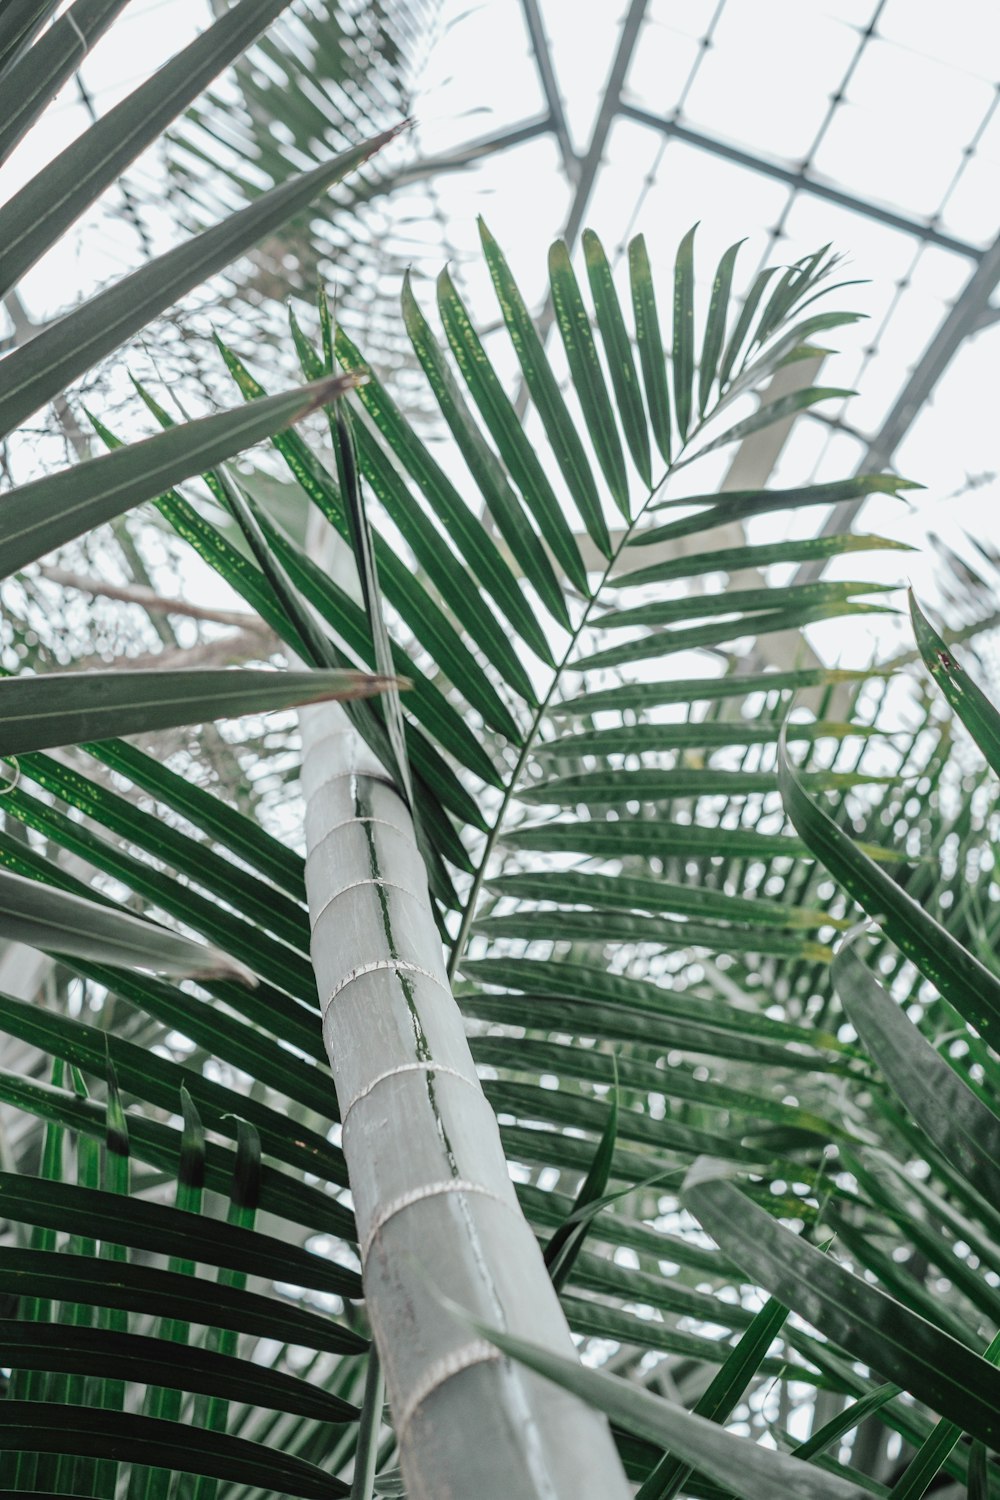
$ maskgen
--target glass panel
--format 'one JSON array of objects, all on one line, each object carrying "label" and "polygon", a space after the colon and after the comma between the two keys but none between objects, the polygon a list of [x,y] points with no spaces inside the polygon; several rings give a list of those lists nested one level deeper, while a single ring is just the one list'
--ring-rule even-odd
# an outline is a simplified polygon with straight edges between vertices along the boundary
[{"label": "glass panel", "polygon": [[860,195],[891,204],[918,216],[934,215],[962,163],[962,153],[992,105],[993,91],[987,84],[895,45],[875,41],[865,49],[849,87],[847,105],[837,110],[815,157],[815,170]]},{"label": "glass panel", "polygon": [[464,141],[477,139],[543,113],[545,104],[520,6],[481,6],[465,8],[462,14],[450,17],[447,6],[435,45],[429,49],[420,87],[419,121],[422,149],[430,154],[453,150]]},{"label": "glass panel", "polygon": [[669,116],[677,105],[695,65],[707,55],[699,40],[685,36],[672,28],[649,22],[646,26],[629,72],[625,98],[661,116]]},{"label": "glass panel", "polygon": [[[650,23],[655,26],[663,26],[699,40],[708,32],[717,13],[725,9],[725,0],[720,5],[720,0],[651,0],[647,14]],[[572,8],[573,0],[562,0],[568,8]]]},{"label": "glass panel", "polygon": [[728,0],[706,59],[691,90],[684,113],[693,124],[739,143],[742,147],[791,161],[807,156],[829,108],[829,96],[837,90],[859,42],[853,29],[793,0],[771,0],[765,12],[751,0]]},{"label": "glass panel", "polygon": [[967,161],[961,174],[945,204],[941,216],[942,228],[978,245],[984,245],[995,237],[997,230],[997,188],[1000,181],[1000,159],[977,150]]},{"label": "glass panel", "polygon": [[[679,141],[671,141],[666,147],[636,227],[646,230],[651,250],[671,260],[680,237],[699,220],[698,262],[708,268],[709,274],[728,245],[745,236],[749,239],[741,255],[742,275],[747,277],[767,247],[770,229],[781,215],[790,195],[786,186],[746,168]],[[651,130],[625,122],[616,129],[614,140],[630,150],[632,139],[656,138]],[[608,151],[613,174],[617,156]]]},{"label": "glass panel", "polygon": [[996,5],[980,0],[949,0],[946,16],[939,5],[911,0],[888,0],[878,20],[879,35],[944,64],[950,64],[994,83],[996,79],[996,62],[1000,46],[1000,10]]},{"label": "glass panel", "polygon": [[[585,152],[607,84],[610,69],[617,49],[620,29],[626,9],[625,4],[592,4],[582,7],[577,0],[543,0],[541,7],[545,28],[551,47],[554,67],[571,135],[578,152]],[[519,7],[485,5],[484,10],[495,12]],[[645,45],[645,27],[639,46]]]},{"label": "glass panel", "polygon": [[[478,315],[487,323],[497,318],[499,309],[481,251],[476,217],[481,214],[506,254],[528,304],[537,306],[544,295],[546,283],[545,253],[551,240],[561,234],[572,194],[561,169],[554,138],[543,137],[489,156],[460,172],[439,174],[431,180],[433,200],[413,214],[410,227],[416,227],[431,214],[446,226],[451,253],[450,269]],[[430,240],[425,271],[435,277],[441,268],[440,249]]]}]

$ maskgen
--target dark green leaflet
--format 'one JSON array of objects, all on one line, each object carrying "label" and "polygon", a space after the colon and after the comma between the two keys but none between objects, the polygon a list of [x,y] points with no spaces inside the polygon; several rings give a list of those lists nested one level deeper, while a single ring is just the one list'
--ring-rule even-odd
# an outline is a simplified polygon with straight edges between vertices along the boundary
[{"label": "dark green leaflet", "polygon": [[917,644],[925,664],[934,680],[973,738],[994,772],[1000,776],[1000,714],[960,665],[946,643],[932,627],[911,593],[909,597],[910,614]]},{"label": "dark green leaflet", "polygon": [[662,458],[668,465],[672,458],[671,410],[665,355],[648,255],[644,238],[640,234],[630,242],[628,252],[632,301],[638,351],[651,427]]},{"label": "dark green leaflet", "polygon": [[605,480],[618,508],[627,520],[629,516],[628,484],[623,452],[588,315],[565,242],[559,241],[549,251],[549,275],[556,319],[569,364],[572,379]]},{"label": "dark green leaflet", "polygon": [[674,279],[672,367],[673,371],[674,407],[678,431],[682,442],[687,440],[689,432],[693,402],[694,358],[694,241],[697,224],[683,238],[677,252]]},{"label": "dark green leaflet", "polygon": [[510,473],[558,563],[573,586],[583,594],[587,589],[587,575],[571,528],[543,467],[525,434],[513,406],[502,386],[447,272],[443,272],[438,281],[438,301],[444,327],[457,365]]},{"label": "dark green leaflet", "polygon": [[218,1323],[259,1338],[291,1339],[306,1347],[337,1352],[364,1352],[367,1340],[333,1320],[283,1299],[247,1292],[242,1295],[198,1277],[127,1262],[111,1263],[49,1250],[0,1247],[0,1270],[10,1288],[57,1301],[71,1301],[74,1292],[97,1306],[103,1305],[201,1324]]},{"label": "dark green leaflet", "polygon": [[594,544],[604,556],[610,556],[611,544],[596,484],[583,448],[534,325],[503,255],[481,220],[480,235],[500,307],[532,398],[537,407],[548,439],[581,518]]},{"label": "dark green leaflet", "polygon": [[51,1402],[7,1402],[0,1403],[0,1452],[28,1448],[39,1452],[111,1458],[126,1450],[133,1462],[164,1467],[185,1473],[202,1474],[237,1483],[268,1486],[278,1494],[290,1494],[306,1500],[330,1500],[350,1494],[347,1485],[293,1455],[278,1454],[257,1443],[219,1433],[208,1433],[199,1428],[128,1413],[105,1412],[88,1406],[68,1406]]},{"label": "dark green leaflet", "polygon": [[626,327],[607,256],[599,239],[591,230],[584,230],[582,241],[589,281],[622,427],[633,462],[645,486],[650,490],[653,484],[648,421],[644,407],[629,334]]},{"label": "dark green leaflet", "polygon": [[916,966],[986,1039],[995,1043],[1000,1036],[1000,981],[942,927],[927,910],[912,898],[844,833],[801,788],[784,753],[780,762],[781,793],[788,816],[811,850]]},{"label": "dark green leaflet", "polygon": [[[419,487],[452,540],[464,563],[494,600],[503,617],[544,661],[552,663],[548,644],[514,576],[486,529],[411,427],[387,390],[365,367],[369,377],[358,395],[396,460],[402,462]],[[397,496],[396,513],[419,561],[431,563],[430,578],[440,571],[439,586],[444,597],[455,601],[454,588],[447,585],[458,574],[442,567],[452,556],[433,527],[428,525],[404,486],[389,492]],[[498,640],[496,623],[485,606],[480,606],[474,638],[484,637],[497,666],[529,701],[533,701],[533,691],[504,637]],[[336,353],[346,367],[357,368],[363,365],[362,354],[342,330],[337,331]]]},{"label": "dark green leaflet", "polygon": [[708,1164],[694,1168],[685,1187],[684,1199],[711,1235],[756,1281],[843,1347],[976,1436],[992,1444],[1000,1430],[1000,1372],[986,1360],[786,1230]]},{"label": "dark green leaflet", "polygon": [[1,1172],[0,1177],[0,1210],[17,1222],[92,1236],[159,1254],[181,1254],[210,1265],[222,1265],[283,1282],[350,1297],[360,1294],[360,1280],[357,1275],[316,1255],[273,1238],[179,1210],[133,1198],[127,1216],[122,1215],[120,1196],[99,1190]]},{"label": "dark green leaflet", "polygon": [[740,240],[724,252],[714,279],[703,339],[700,360],[698,413],[704,419],[718,371],[724,339],[733,276],[739,251],[744,241]]},{"label": "dark green leaflet", "polygon": [[[549,560],[513,489],[500,462],[481,433],[461,393],[459,386],[417,303],[407,273],[403,288],[403,316],[412,344],[443,415],[493,519],[526,578],[532,583],[544,605],[565,629],[571,626],[563,594]],[[533,647],[549,665],[553,663],[545,637],[538,630],[539,643]]]},{"label": "dark green leaflet", "polygon": [[5,1347],[18,1367],[88,1374],[98,1367],[107,1373],[102,1378],[118,1382],[174,1384],[183,1389],[208,1394],[223,1392],[227,1398],[310,1416],[321,1421],[347,1422],[359,1415],[356,1408],[296,1378],[241,1360],[192,1347],[181,1354],[176,1346],[168,1341],[100,1328],[72,1328],[6,1319],[0,1321]]}]

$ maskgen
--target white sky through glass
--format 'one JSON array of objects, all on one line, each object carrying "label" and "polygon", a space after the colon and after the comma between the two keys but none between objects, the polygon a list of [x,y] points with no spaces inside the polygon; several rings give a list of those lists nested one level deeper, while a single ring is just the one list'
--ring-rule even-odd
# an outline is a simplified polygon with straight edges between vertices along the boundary
[{"label": "white sky through glass", "polygon": [[[829,240],[849,257],[848,275],[867,281],[838,295],[869,320],[836,332],[822,382],[858,389],[858,396],[799,420],[772,479],[781,485],[837,477],[854,468],[1000,225],[1000,7],[973,0],[882,0],[650,0],[585,218],[617,257],[630,234],[642,229],[651,247],[666,301],[675,244],[696,219],[703,284],[725,245],[744,236],[743,275],[748,278],[765,258],[785,263]],[[563,230],[573,193],[552,134],[484,156],[471,167],[418,180],[385,207],[424,304],[445,254],[485,327],[495,323],[496,309],[478,255],[476,216],[483,213],[531,299],[541,303],[547,244]],[[1000,328],[994,320],[964,343],[895,455],[895,467],[928,486],[909,509],[882,499],[868,505],[865,525],[925,546],[931,535],[968,554],[964,533],[996,539],[1000,460],[994,404]],[[424,49],[415,92],[416,129],[401,149],[419,162],[540,117],[546,104],[520,0],[445,0],[432,45]],[[540,13],[574,151],[585,155],[627,7],[618,0],[540,0]],[[207,0],[136,0],[82,64],[81,77],[98,112],[102,113],[208,21]],[[26,278],[22,291],[31,316],[42,320],[142,259],[143,244],[121,215],[116,189]],[[70,83],[2,180],[5,195],[88,122],[75,83]],[[150,152],[129,174],[143,201],[143,220],[155,249],[173,243],[180,233],[169,212],[148,204],[160,180],[159,156]],[[801,170],[818,189],[831,188],[875,206],[883,222],[792,180]],[[931,557],[905,559],[905,574],[935,603]],[[889,553],[833,567],[883,577],[901,563]],[[934,244],[905,227],[929,228]],[[651,120],[680,127],[666,136]]]}]

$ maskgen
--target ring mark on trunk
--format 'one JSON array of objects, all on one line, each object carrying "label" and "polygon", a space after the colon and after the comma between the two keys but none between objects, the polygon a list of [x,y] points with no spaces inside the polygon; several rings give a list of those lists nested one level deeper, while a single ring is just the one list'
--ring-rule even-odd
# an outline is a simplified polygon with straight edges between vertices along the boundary
[{"label": "ring mark on trunk", "polygon": [[483,1185],[463,1178],[451,1178],[439,1182],[422,1185],[388,1202],[375,1214],[371,1227],[359,1247],[363,1267],[366,1262],[373,1243],[389,1221],[399,1213],[419,1202],[446,1194],[455,1193],[485,1197],[503,1206],[509,1211],[518,1212],[504,1197]]},{"label": "ring mark on trunk", "polygon": [[321,917],[338,898],[349,891],[367,886],[372,886],[397,890],[417,901],[423,900],[424,896],[396,882],[380,877],[371,877],[353,881],[334,892],[315,914],[312,925],[314,931]]},{"label": "ring mark on trunk", "polygon": [[398,788],[392,778],[385,774],[374,771],[356,770],[346,770],[323,778],[319,785],[323,786],[332,785],[339,781],[349,779],[355,782],[366,781],[386,786],[392,791],[399,795]]},{"label": "ring mark on trunk", "polygon": [[428,1072],[451,1076],[471,1087],[479,1094],[480,1086],[477,1080],[473,1080],[455,1068],[429,1060],[402,1064],[377,1075],[354,1096],[343,1112],[341,1118],[342,1130],[355,1105],[374,1091],[382,1082],[406,1073],[415,1072]]},{"label": "ring mark on trunk", "polygon": [[309,850],[310,855],[320,848],[333,835],[346,827],[367,824],[374,824],[389,828],[398,833],[403,832],[398,825],[387,820],[370,815],[355,815],[334,825],[326,830],[323,835]]},{"label": "ring mark on trunk", "polygon": [[450,995],[450,988],[442,977],[420,965],[401,959],[392,957],[370,961],[352,968],[336,985],[323,1006],[324,1012],[347,986],[359,978],[372,973],[383,971],[394,971],[401,974],[416,974],[427,978],[441,987]]},{"label": "ring mark on trunk", "polygon": [[476,1340],[459,1348],[432,1365],[416,1388],[397,1419],[396,1426],[398,1436],[402,1437],[420,1406],[442,1385],[455,1376],[476,1365],[489,1362],[499,1362],[503,1357],[498,1349],[484,1340]]}]

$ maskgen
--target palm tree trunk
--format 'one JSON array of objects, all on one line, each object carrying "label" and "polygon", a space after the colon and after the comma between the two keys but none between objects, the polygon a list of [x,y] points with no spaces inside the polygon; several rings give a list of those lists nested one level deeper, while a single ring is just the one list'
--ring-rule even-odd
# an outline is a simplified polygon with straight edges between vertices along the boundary
[{"label": "palm tree trunk", "polygon": [[533,1234],[523,1217],[510,1181],[495,1118],[479,1084],[457,1006],[450,990],[411,818],[403,800],[336,703],[303,711],[308,894],[313,930],[312,953],[324,1011],[324,1037],[336,1084],[358,1229],[368,1310],[383,1365],[409,1500],[625,1500],[629,1490],[604,1418],[552,1385],[502,1359],[441,1301],[445,1296],[485,1321],[572,1356],[574,1346]]}]

